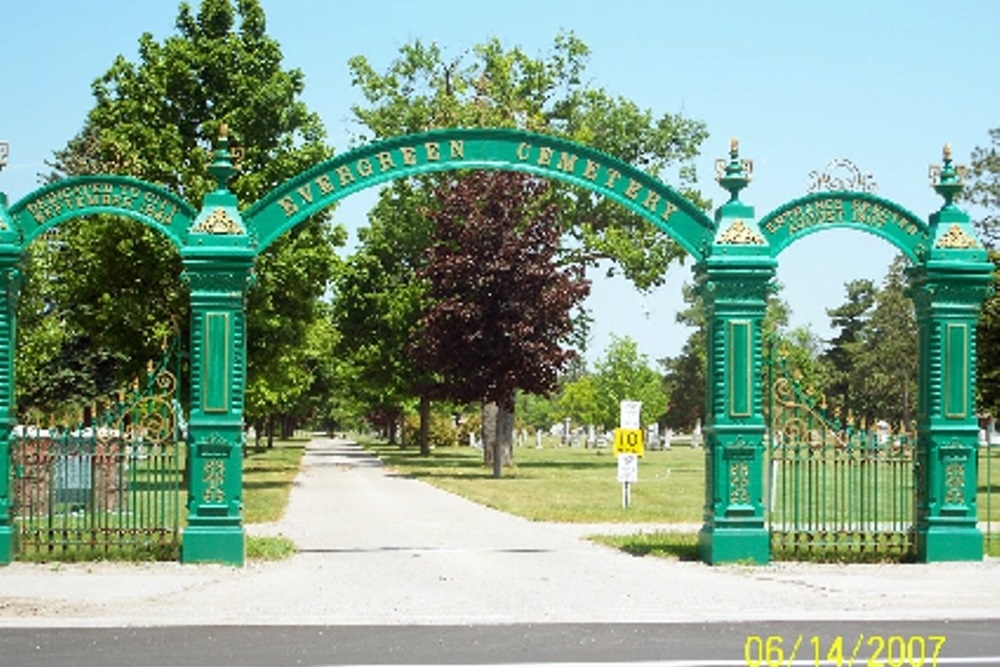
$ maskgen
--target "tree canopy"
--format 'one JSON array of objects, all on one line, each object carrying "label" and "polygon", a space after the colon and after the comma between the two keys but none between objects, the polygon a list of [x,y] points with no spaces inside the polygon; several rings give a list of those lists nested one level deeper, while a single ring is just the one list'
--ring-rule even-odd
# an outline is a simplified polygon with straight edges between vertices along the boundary
[{"label": "tree canopy", "polygon": [[[180,4],[175,33],[159,42],[148,32],[140,37],[137,63],[120,56],[93,84],[95,102],[80,131],[55,157],[51,179],[90,173],[125,174],[162,185],[195,204],[212,188],[208,152],[225,122],[242,151],[243,174],[230,185],[245,205],[294,174],[332,155],[321,121],[301,100],[305,80],[300,70],[282,68],[281,48],[265,33],[265,16],[259,0],[203,0],[195,13],[187,3]],[[109,359],[108,351],[123,352],[110,369],[114,377],[125,379],[157,352],[165,335],[185,335],[188,320],[186,294],[180,282],[180,258],[165,239],[142,225],[103,217],[59,228],[31,250],[50,282],[29,281],[28,290],[41,289],[43,298],[23,300],[19,314],[25,323],[48,317],[60,322],[60,335],[47,358],[21,359],[28,366],[61,365],[73,349],[85,351],[91,359]],[[259,280],[248,301],[249,358],[248,415],[257,417],[302,398],[310,378],[288,369],[308,366],[299,363],[310,331],[322,314],[320,302],[337,263],[334,249],[345,237],[320,217],[287,234],[260,257],[255,269]],[[51,376],[28,371],[25,380]]]}]

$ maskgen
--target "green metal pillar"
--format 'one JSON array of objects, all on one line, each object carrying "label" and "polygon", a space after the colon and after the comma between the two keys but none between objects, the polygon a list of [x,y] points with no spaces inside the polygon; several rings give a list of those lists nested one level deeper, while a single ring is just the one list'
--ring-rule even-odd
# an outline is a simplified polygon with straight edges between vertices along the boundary
[{"label": "green metal pillar", "polygon": [[719,183],[730,192],[730,200],[716,211],[717,232],[709,255],[696,269],[697,286],[706,312],[708,340],[706,419],[706,497],[703,526],[699,538],[701,560],[713,564],[740,562],[764,564],[770,561],[770,541],[766,523],[763,487],[765,446],[764,441],[765,428],[761,387],[762,355],[762,327],[776,265],[757,227],[753,208],[739,202],[739,191],[749,183],[749,161],[740,161],[735,140]]},{"label": "green metal pillar", "polygon": [[978,428],[975,408],[976,384],[976,331],[981,305],[991,289],[993,266],[970,224],[969,218],[952,203],[962,186],[946,146],[945,161],[935,188],[945,199],[945,206],[930,217],[932,247],[927,251],[926,260],[910,269],[911,295],[915,305],[919,334],[919,401],[917,422],[916,509],[916,537],[918,558],[924,562],[951,560],[982,560],[984,539],[977,525],[977,462]]},{"label": "green metal pillar", "polygon": [[20,283],[20,273],[17,269],[21,254],[12,230],[13,226],[6,212],[6,197],[0,192],[0,565],[9,564],[15,557],[17,550],[17,531],[14,522],[14,510],[12,500],[10,443],[12,430],[16,423],[15,394],[16,307]]},{"label": "green metal pillar", "polygon": [[192,225],[187,246],[183,249],[184,280],[190,289],[192,314],[190,355],[191,401],[188,442],[188,524],[183,533],[182,561],[186,563],[209,562],[243,565],[245,557],[245,534],[242,522],[242,432],[246,369],[245,316],[245,296],[252,283],[255,253],[245,231],[234,196],[225,185],[234,172],[224,129],[214,163],[208,168],[218,182],[217,189],[205,197],[202,209]]}]

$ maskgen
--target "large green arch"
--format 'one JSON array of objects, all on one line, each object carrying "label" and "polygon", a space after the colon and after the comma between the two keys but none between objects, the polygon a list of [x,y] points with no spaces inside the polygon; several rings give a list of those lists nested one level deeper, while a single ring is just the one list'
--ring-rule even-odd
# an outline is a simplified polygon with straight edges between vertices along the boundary
[{"label": "large green arch", "polygon": [[550,136],[510,129],[447,129],[397,137],[358,148],[330,159],[290,179],[270,192],[243,213],[248,232],[256,238],[260,250],[264,249],[285,231],[348,195],[383,182],[415,175],[458,169],[485,169],[521,171],[574,184],[614,200],[666,232],[699,261],[703,258],[714,236],[715,226],[710,218],[684,197],[657,179],[615,158],[580,144]]},{"label": "large green arch", "polygon": [[762,218],[758,224],[774,258],[797,240],[818,231],[835,228],[850,228],[873,234],[886,240],[905,254],[913,264],[926,256],[931,244],[930,227],[922,220],[896,203],[865,192],[844,192],[816,193],[788,202]]},{"label": "large green arch", "polygon": [[25,247],[34,239],[48,229],[72,219],[95,214],[116,214],[138,221],[165,234],[179,250],[185,245],[189,228],[197,213],[191,205],[173,193],[161,187],[130,177],[110,175],[88,175],[64,179],[34,191],[13,204],[9,210],[21,246]]}]

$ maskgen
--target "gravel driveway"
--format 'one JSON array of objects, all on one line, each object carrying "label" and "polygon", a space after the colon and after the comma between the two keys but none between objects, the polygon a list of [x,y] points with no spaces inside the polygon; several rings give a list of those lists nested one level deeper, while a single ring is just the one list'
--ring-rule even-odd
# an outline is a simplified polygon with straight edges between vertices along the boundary
[{"label": "gravel driveway", "polygon": [[1000,561],[911,565],[837,565],[787,564],[711,567],[698,563],[632,557],[589,542],[580,536],[602,527],[535,523],[486,508],[420,482],[395,475],[355,445],[344,440],[316,439],[309,445],[284,518],[279,524],[248,527],[251,532],[288,535],[300,548],[298,555],[278,563],[252,563],[243,569],[163,563],[15,564],[0,568],[0,626],[48,625],[281,624],[466,624],[532,622],[644,622],[778,619],[1000,618]]}]

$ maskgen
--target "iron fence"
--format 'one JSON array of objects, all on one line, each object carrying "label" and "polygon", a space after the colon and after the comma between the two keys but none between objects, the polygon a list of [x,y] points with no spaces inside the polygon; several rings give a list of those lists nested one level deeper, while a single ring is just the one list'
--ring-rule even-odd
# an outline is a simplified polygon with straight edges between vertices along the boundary
[{"label": "iron fence", "polygon": [[991,438],[980,443],[978,451],[978,465],[977,506],[980,519],[980,526],[984,536],[984,551],[988,554],[1000,557],[1000,497],[995,497],[1000,491],[1000,443],[995,443]]},{"label": "iron fence", "polygon": [[772,553],[778,559],[854,560],[912,559],[915,555],[915,434],[903,423],[894,428],[884,420],[869,424],[861,420],[833,418],[826,413],[825,401],[804,390],[793,377],[776,345],[770,344],[765,366],[767,391],[765,409],[768,428],[768,449],[767,504]]},{"label": "iron fence", "polygon": [[170,370],[180,356],[170,348],[157,368],[150,364],[145,382],[134,381],[131,386],[86,407],[66,410],[75,416],[34,416],[33,425],[16,427],[11,438],[11,483],[14,517],[18,535],[18,558],[36,560],[83,560],[100,558],[173,559],[179,556],[184,461],[178,405],[176,373]]}]

